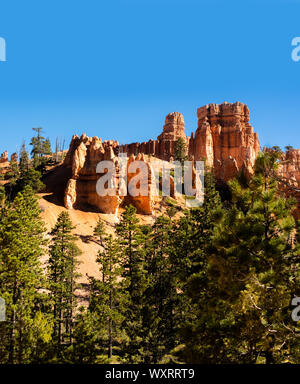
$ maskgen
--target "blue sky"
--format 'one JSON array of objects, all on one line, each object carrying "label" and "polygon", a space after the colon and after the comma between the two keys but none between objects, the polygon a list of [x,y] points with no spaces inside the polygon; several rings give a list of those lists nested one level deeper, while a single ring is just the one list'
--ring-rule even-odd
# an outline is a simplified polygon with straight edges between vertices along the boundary
[{"label": "blue sky", "polygon": [[118,140],[122,143],[147,140],[155,137],[161,132],[165,117],[169,112],[178,111],[184,114],[187,134],[197,129],[196,108],[209,103],[232,102],[239,101],[247,103],[250,109],[251,123],[259,134],[261,144],[300,147],[299,123],[300,105],[300,62],[291,61],[291,42],[294,36],[300,36],[300,0],[269,1],[177,0],[77,0],[67,1],[11,0],[0,4],[0,37],[5,38],[7,46],[7,62],[0,62],[0,152],[18,150],[23,139],[29,142],[32,127],[42,126],[54,144],[56,136],[64,137],[68,144],[72,135],[85,132],[89,135]]}]

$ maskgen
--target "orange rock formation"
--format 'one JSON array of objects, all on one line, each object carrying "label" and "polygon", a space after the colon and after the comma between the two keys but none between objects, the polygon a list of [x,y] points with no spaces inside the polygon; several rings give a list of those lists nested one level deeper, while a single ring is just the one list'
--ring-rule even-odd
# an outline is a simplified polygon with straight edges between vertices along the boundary
[{"label": "orange rock formation", "polygon": [[[89,207],[103,213],[112,214],[117,214],[119,207],[123,201],[125,196],[121,195],[118,187],[119,183],[119,166],[118,159],[114,153],[117,152],[118,143],[114,141],[109,141],[103,142],[97,137],[90,138],[83,134],[80,139],[77,135],[73,136],[68,153],[64,162],[64,167],[72,168],[72,177],[68,180],[64,198],[64,204],[66,208],[71,209],[76,206],[79,207]],[[104,160],[112,163],[116,170],[116,188],[110,188],[111,193],[106,196],[99,195],[97,191],[97,183],[100,178],[105,175],[107,168],[105,168],[101,171],[97,173],[97,165]],[[126,197],[126,202],[134,205],[141,214],[152,214],[151,193],[146,196]],[[128,173],[128,183],[137,173],[132,174]],[[137,160],[145,162],[143,156],[139,155]],[[134,160],[133,156],[129,160],[128,165]],[[105,189],[109,188],[107,183]]]},{"label": "orange rock formation", "polygon": [[1,154],[0,159],[0,163],[4,163],[8,162],[8,151],[5,151],[5,152]]},{"label": "orange rock formation", "polygon": [[289,149],[283,156],[282,166],[280,168],[279,172],[280,180],[283,180],[280,184],[281,188],[285,193],[288,197],[294,197],[298,202],[298,207],[296,211],[295,210],[295,215],[296,219],[300,219],[300,149]]},{"label": "orange rock formation", "polygon": [[260,146],[257,133],[254,133],[253,128],[249,122],[249,108],[244,104],[238,102],[234,104],[226,103],[218,105],[214,104],[207,105],[198,109],[197,113],[198,119],[198,128],[189,141],[189,154],[196,160],[206,160],[206,166],[213,168],[217,179],[227,181],[235,176],[243,169],[247,175],[253,174],[253,168],[257,154],[260,150]]},{"label": "orange rock formation", "polygon": [[[241,102],[233,103],[209,104],[197,109],[198,127],[195,133],[186,138],[183,115],[177,112],[171,113],[166,117],[162,133],[154,140],[146,142],[121,145],[114,141],[103,142],[96,137],[90,138],[85,135],[81,137],[73,136],[63,167],[70,170],[63,173],[68,175],[64,199],[66,208],[71,208],[75,206],[89,206],[104,213],[117,213],[120,204],[133,204],[141,214],[152,214],[153,197],[151,195],[151,169],[148,161],[142,154],[151,155],[163,160],[171,161],[174,156],[175,145],[177,138],[183,138],[187,143],[189,160],[205,160],[206,166],[212,168],[218,181],[226,182],[243,170],[248,177],[252,174],[255,160],[260,149],[258,137],[249,121],[249,108]],[[102,160],[107,160],[116,164],[117,174],[117,180],[120,178],[117,154],[125,153],[130,157],[126,171],[134,159],[147,163],[149,178],[142,181],[141,189],[148,188],[149,192],[148,196],[123,196],[118,192],[116,196],[98,196],[96,189],[97,181],[102,175],[96,172],[96,166]],[[299,208],[296,214],[300,217],[300,150],[291,149],[284,155],[283,164],[280,171],[282,189],[287,195],[296,197],[299,202]],[[137,176],[139,172],[127,173],[126,189],[131,180]],[[1,158],[5,158],[5,153]]]},{"label": "orange rock formation", "polygon": [[190,159],[199,160],[205,159],[207,167],[213,167],[217,178],[224,181],[228,181],[243,169],[247,175],[253,174],[253,166],[260,147],[257,133],[254,133],[253,127],[249,123],[249,108],[244,104],[237,102],[237,103],[210,104],[199,108],[197,112],[198,118],[198,128],[195,133],[188,137],[185,136],[185,128],[183,115],[177,112],[167,115],[162,134],[158,136],[156,141],[151,140],[147,142],[122,145],[120,147],[120,151],[125,152],[129,155],[141,153],[153,155],[161,159],[169,161],[174,156],[175,142],[180,137],[185,138],[188,148],[188,155]]}]

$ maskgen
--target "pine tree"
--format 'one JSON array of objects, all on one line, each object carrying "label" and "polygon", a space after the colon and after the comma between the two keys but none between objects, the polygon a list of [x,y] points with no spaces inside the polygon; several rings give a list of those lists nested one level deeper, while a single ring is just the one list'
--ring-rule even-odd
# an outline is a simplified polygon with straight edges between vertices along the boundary
[{"label": "pine tree", "polygon": [[102,246],[106,235],[105,228],[104,224],[100,217],[99,218],[97,224],[94,230],[94,236],[97,237],[98,241],[98,244]]},{"label": "pine tree", "polygon": [[174,156],[176,161],[180,161],[182,164],[186,159],[187,161],[187,150],[186,143],[184,139],[180,137],[180,139],[179,137],[175,143],[174,154]]},{"label": "pine tree", "polygon": [[145,262],[145,254],[143,248],[143,244],[144,234],[142,229],[136,216],[136,209],[130,205],[126,209],[121,218],[120,223],[116,226],[116,230],[122,251],[120,262],[122,269],[122,288],[124,301],[127,300],[127,304],[124,304],[125,309],[124,316],[124,326],[128,339],[127,343],[124,347],[126,361],[133,363],[143,362],[143,351],[141,342],[143,338],[143,313],[142,313],[146,279]]},{"label": "pine tree", "polygon": [[184,216],[175,224],[173,239],[173,250],[178,280],[178,288],[182,291],[181,298],[183,318],[180,327],[180,338],[184,346],[175,354],[185,362],[204,363],[213,363],[218,345],[214,329],[215,325],[213,323],[209,324],[209,315],[216,312],[214,300],[214,287],[209,280],[209,252],[214,231],[215,226],[222,216],[222,206],[220,197],[215,187],[215,179],[211,173],[206,172],[205,179],[205,197],[203,205],[201,207],[186,211]]},{"label": "pine tree", "polygon": [[[256,173],[248,185],[236,180],[230,183],[234,205],[224,215],[221,222],[217,225],[208,251],[209,255],[205,290],[197,294],[196,289],[202,288],[199,284],[190,287],[191,296],[199,303],[198,322],[188,329],[190,336],[190,342],[186,344],[191,347],[191,353],[185,356],[186,362],[241,362],[254,363],[258,361],[267,363],[282,362],[293,358],[289,351],[295,348],[295,338],[292,330],[289,309],[292,292],[296,287],[292,277],[291,258],[300,251],[296,248],[292,249],[290,240],[291,234],[295,229],[295,222],[290,213],[294,206],[292,202],[279,196],[275,175],[278,162],[278,152],[260,154],[256,162]],[[205,296],[205,302],[201,301],[201,296]]]},{"label": "pine tree", "polygon": [[172,253],[172,226],[170,218],[163,216],[159,216],[153,226],[150,239],[151,243],[151,260],[148,260],[146,267],[148,279],[147,289],[144,300],[146,307],[146,315],[145,340],[147,340],[147,344],[145,348],[147,352],[147,363],[157,363],[161,361],[164,356],[169,354],[172,349],[176,346],[177,330],[180,320],[178,319],[179,299],[177,292],[177,286],[176,267]]},{"label": "pine tree", "polygon": [[52,155],[52,152],[50,140],[48,137],[44,142],[43,145],[43,154],[46,155]]},{"label": "pine tree", "polygon": [[29,169],[30,163],[29,159],[29,155],[26,149],[26,147],[25,142],[23,142],[21,147],[20,154],[19,159],[20,157],[19,164],[20,174],[21,178],[24,177],[24,176]]},{"label": "pine tree", "polygon": [[18,183],[20,176],[20,172],[18,164],[15,162],[11,162],[9,171],[5,176],[6,179],[9,180],[9,184],[6,187],[8,200],[13,202],[13,200],[19,191],[18,187]]},{"label": "pine tree", "polygon": [[100,351],[102,349],[102,355],[107,354],[108,359],[112,359],[115,347],[118,347],[121,336],[121,326],[124,319],[122,315],[123,295],[122,295],[120,279],[121,272],[121,268],[119,264],[120,248],[118,241],[114,239],[111,234],[104,239],[103,249],[98,252],[97,262],[100,266],[101,274],[101,279],[90,278],[90,288],[91,294],[90,299],[89,312],[97,314],[97,321],[99,336]]},{"label": "pine tree", "polygon": [[90,311],[84,307],[80,307],[77,315],[75,321],[73,333],[73,342],[72,344],[65,353],[64,357],[64,361],[68,363],[74,364],[89,364],[102,363],[103,361],[99,360],[98,357],[101,352],[99,345],[99,333],[97,329],[99,325],[98,320],[98,314]]},{"label": "pine tree", "polygon": [[34,169],[38,170],[39,171],[43,174],[45,170],[45,168],[47,161],[44,157],[46,155],[51,155],[52,153],[50,141],[49,139],[45,139],[42,135],[43,130],[40,126],[39,128],[33,128],[33,129],[37,134],[36,136],[32,138],[30,144],[32,148],[31,154],[33,159]]},{"label": "pine tree", "polygon": [[18,180],[16,186],[17,191],[21,191],[27,186],[29,186],[33,191],[37,192],[41,192],[45,187],[45,186],[42,181],[41,182],[42,177],[41,173],[37,170],[32,168],[27,169],[29,170],[24,171],[24,172]]},{"label": "pine tree", "polygon": [[51,233],[52,238],[50,248],[50,255],[48,263],[48,272],[50,295],[53,302],[53,312],[54,322],[53,339],[59,353],[63,344],[72,344],[73,327],[74,317],[74,309],[76,305],[76,299],[75,292],[78,287],[76,280],[80,275],[76,272],[78,264],[77,258],[81,253],[75,242],[75,238],[72,234],[73,226],[68,212],[62,212],[58,218],[56,224]]},{"label": "pine tree", "polygon": [[[7,323],[0,323],[2,351],[1,361],[11,363],[28,363],[34,358],[36,343],[49,343],[49,332],[41,327],[39,321],[46,316],[42,311],[45,299],[41,289],[45,287],[45,282],[40,262],[40,258],[44,253],[45,242],[44,237],[45,229],[40,217],[40,211],[36,197],[28,186],[23,192],[18,194],[13,203],[3,208],[0,220],[0,296],[6,300]],[[36,313],[40,313],[39,318]]]},{"label": "pine tree", "polygon": [[41,180],[42,176],[38,170],[32,168],[29,160],[29,156],[26,150],[25,143],[23,143],[21,148],[20,155],[20,159],[19,164],[17,163],[11,162],[10,167],[10,172],[5,176],[9,179],[9,183],[7,187],[8,195],[8,200],[13,201],[18,192],[20,192],[24,190],[27,185],[35,192],[40,192],[45,186]]}]

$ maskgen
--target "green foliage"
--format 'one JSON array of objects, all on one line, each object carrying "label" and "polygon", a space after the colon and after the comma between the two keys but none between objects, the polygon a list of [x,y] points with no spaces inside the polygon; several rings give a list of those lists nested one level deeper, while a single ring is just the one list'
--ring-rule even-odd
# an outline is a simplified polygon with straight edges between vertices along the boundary
[{"label": "green foliage", "polygon": [[23,143],[20,152],[19,168],[20,172],[22,178],[30,168],[30,164],[29,155],[26,149],[25,143]]},{"label": "green foliage", "polygon": [[124,346],[124,352],[126,361],[133,363],[139,363],[143,361],[143,348],[141,344],[144,332],[143,325],[143,303],[146,280],[145,261],[145,248],[143,247],[145,235],[136,215],[136,209],[130,205],[122,215],[120,222],[116,227],[116,232],[118,236],[122,252],[120,260],[120,264],[122,268],[122,286],[124,306],[125,309],[123,327],[127,336],[127,341]]},{"label": "green foliage", "polygon": [[99,266],[99,274],[88,278],[85,306],[78,308],[77,297],[83,287],[78,285],[77,258],[80,253],[72,233],[74,228],[68,213],[61,213],[52,231],[45,279],[40,260],[47,251],[44,228],[39,216],[40,210],[30,185],[35,188],[40,176],[30,165],[24,149],[20,165],[13,166],[12,178],[22,190],[13,201],[6,198],[3,188],[0,188],[0,296],[6,300],[8,321],[0,324],[0,362],[16,363],[185,363],[300,363],[299,325],[291,319],[291,298],[300,295],[299,254],[299,230],[291,213],[295,207],[295,202],[284,198],[278,190],[277,174],[281,153],[275,148],[257,156],[254,176],[250,180],[242,173],[229,183],[232,200],[223,207],[212,174],[207,172],[205,178],[205,200],[201,207],[180,212],[172,200],[166,200],[168,207],[167,216],[156,217],[152,225],[141,225],[134,207],[130,206],[123,212],[113,234],[106,233],[104,222],[99,217],[92,240],[98,251],[97,262]]},{"label": "green foliage", "polygon": [[[293,258],[299,254],[299,247],[291,244],[291,235],[295,230],[295,223],[290,211],[294,208],[293,202],[286,200],[278,195],[277,185],[274,177],[277,166],[277,152],[260,154],[256,163],[256,172],[248,187],[236,181],[230,182],[233,198],[233,206],[224,213],[222,219],[215,228],[211,238],[210,245],[207,249],[207,267],[201,268],[205,275],[191,276],[188,293],[197,306],[197,318],[185,329],[184,340],[187,346],[183,356],[186,362],[235,362],[256,363],[260,357],[265,363],[285,362],[287,357],[293,363],[297,344],[289,311],[289,305],[298,283],[291,267]],[[201,287],[201,294],[195,291]]]},{"label": "green foliage", "polygon": [[54,321],[53,338],[54,346],[59,354],[62,350],[63,345],[72,344],[74,313],[76,306],[76,299],[75,292],[78,287],[76,280],[80,275],[76,272],[78,264],[77,258],[81,253],[75,242],[76,238],[72,234],[73,226],[68,212],[62,212],[59,216],[55,225],[51,233],[52,237],[50,248],[50,255],[48,263],[48,273],[50,296],[52,303],[52,309]]},{"label": "green foliage", "polygon": [[42,222],[39,217],[40,211],[39,207],[31,189],[27,186],[23,192],[18,194],[12,205],[5,206],[2,210],[0,222],[0,296],[6,300],[8,322],[0,323],[1,351],[1,362],[17,363],[27,363],[35,360],[38,346],[48,344],[51,325],[45,326],[45,319],[40,312],[44,304],[44,295],[41,290],[46,285],[39,258],[44,254],[44,248],[45,244],[44,235],[45,230]]},{"label": "green foliage", "polygon": [[21,148],[20,155],[20,159],[19,164],[15,162],[10,162],[10,171],[6,175],[6,179],[9,180],[9,184],[7,186],[7,194],[10,201],[14,200],[15,196],[26,188],[26,186],[30,187],[34,192],[39,192],[43,190],[45,186],[41,180],[42,179],[42,175],[40,171],[36,169],[32,168],[26,148],[24,142]]},{"label": "green foliage", "polygon": [[176,161],[180,161],[182,164],[186,159],[187,161],[187,148],[185,140],[182,138],[178,138],[175,144],[174,150],[175,158]]},{"label": "green foliage", "polygon": [[115,352],[118,353],[119,344],[122,337],[122,325],[124,320],[123,313],[124,296],[119,279],[122,271],[118,263],[120,254],[120,247],[118,241],[113,239],[112,234],[104,238],[103,249],[99,251],[97,261],[99,263],[101,271],[101,279],[90,278],[90,299],[89,312],[93,315],[94,323],[94,329],[97,329],[98,340],[97,342],[100,355],[107,355],[107,358],[111,360]]},{"label": "green foliage", "polygon": [[33,128],[33,129],[37,134],[36,136],[32,137],[30,144],[32,147],[31,155],[33,159],[34,170],[35,169],[39,171],[43,174],[45,172],[45,168],[48,161],[48,159],[44,157],[51,154],[52,156],[52,153],[50,141],[48,138],[46,140],[42,135],[42,131],[43,131],[41,127],[37,128]]},{"label": "green foliage", "polygon": [[97,237],[98,243],[99,245],[103,245],[103,244],[105,237],[106,233],[105,232],[105,227],[103,222],[99,216],[99,218],[97,224],[94,230],[94,236]]},{"label": "green foliage", "polygon": [[42,131],[43,131],[41,127],[37,128],[33,128],[33,131],[37,133],[37,135],[31,139],[31,143],[30,144],[32,147],[31,156],[34,158],[38,157],[39,158],[43,156],[44,155],[51,155],[52,153],[51,149],[50,140],[45,138],[41,135]]}]

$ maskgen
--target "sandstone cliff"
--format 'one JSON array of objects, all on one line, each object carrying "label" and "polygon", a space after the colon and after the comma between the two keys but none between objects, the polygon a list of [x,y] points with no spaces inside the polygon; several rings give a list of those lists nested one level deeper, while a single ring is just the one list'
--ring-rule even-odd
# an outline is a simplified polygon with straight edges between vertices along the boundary
[{"label": "sandstone cliff", "polygon": [[177,139],[181,137],[185,140],[189,140],[185,135],[185,126],[184,119],[182,114],[177,112],[173,112],[166,116],[165,123],[163,127],[163,131],[157,138],[157,140],[149,140],[148,142],[120,145],[120,152],[126,153],[130,156],[131,155],[137,155],[138,153],[142,153],[154,156],[163,160],[169,161],[174,155],[174,145]]},{"label": "sandstone cliff", "polygon": [[[112,140],[103,142],[97,137],[90,138],[85,135],[72,137],[70,147],[60,171],[65,175],[64,192],[64,205],[69,209],[76,207],[85,207],[89,210],[116,214],[120,206],[133,204],[141,214],[151,215],[153,211],[154,196],[151,195],[151,171],[153,164],[151,160],[170,161],[174,158],[175,143],[180,137],[186,141],[189,160],[205,160],[206,166],[212,169],[218,181],[225,183],[243,170],[248,177],[252,174],[256,157],[260,150],[260,146],[257,133],[255,133],[249,121],[249,109],[245,104],[238,102],[237,103],[209,104],[197,109],[198,125],[197,131],[188,138],[185,134],[185,125],[183,115],[177,112],[170,113],[166,117],[162,132],[157,139],[142,143],[136,143],[121,145]],[[139,173],[138,171],[128,172],[128,168],[134,160],[140,160],[147,164],[148,170],[148,178],[141,179],[141,189],[148,189],[148,196],[124,196],[118,189],[115,196],[99,196],[96,190],[97,180],[106,173],[97,173],[96,168],[98,163],[103,160],[111,161],[116,167],[117,172],[116,177],[118,182],[120,178],[120,167],[118,154],[125,154],[129,157],[125,189]],[[281,180],[281,188],[287,195],[296,197],[299,203],[299,207],[296,215],[300,218],[300,150],[290,149],[283,157],[283,161],[279,173]],[[174,196],[174,181],[171,179],[171,195]],[[0,159],[6,159],[8,154],[4,153]]]},{"label": "sandstone cliff", "polygon": [[[64,198],[64,204],[66,208],[71,209],[76,206],[90,209],[109,214],[116,214],[125,197],[126,203],[136,206],[138,213],[145,214],[152,214],[151,192],[146,196],[126,197],[126,193],[120,193],[119,187],[120,169],[119,158],[115,155],[118,151],[118,143],[114,141],[107,141],[103,142],[97,137],[90,138],[83,134],[80,139],[76,134],[72,139],[69,150],[65,159],[63,166],[72,170],[71,176],[67,182]],[[103,161],[107,161],[109,166],[110,161],[116,172],[116,180],[115,187],[110,187],[107,182],[105,188],[108,192],[107,196],[100,195],[97,189],[97,181],[107,173],[107,168],[101,170],[97,169],[97,165]],[[137,172],[132,173],[128,172],[128,184],[132,178],[136,176]],[[140,154],[137,160],[145,162],[144,157]],[[135,159],[133,155],[127,165]]]},{"label": "sandstone cliff", "polygon": [[286,152],[283,156],[282,164],[279,170],[279,180],[281,180],[280,186],[287,196],[295,198],[298,202],[298,207],[295,213],[295,218],[300,219],[300,149],[291,149]]},{"label": "sandstone cliff", "polygon": [[252,175],[255,160],[260,148],[258,137],[249,122],[249,108],[244,104],[238,102],[234,104],[224,103],[219,105],[211,104],[205,106],[198,109],[197,113],[198,119],[198,128],[192,138],[191,136],[189,147],[189,154],[196,160],[206,160],[206,166],[213,168],[217,179],[227,181],[235,176],[243,169],[247,175]]},{"label": "sandstone cliff", "polygon": [[120,146],[120,151],[128,154],[128,155],[141,153],[150,154],[164,160],[168,161],[174,157],[175,143],[179,137],[184,138],[187,145],[189,158],[195,160],[206,160],[206,166],[213,168],[217,179],[227,181],[236,175],[243,169],[247,175],[253,174],[253,166],[260,147],[258,136],[249,122],[249,108],[244,104],[238,102],[236,103],[210,104],[199,108],[197,112],[198,120],[198,127],[195,133],[188,137],[185,134],[185,125],[183,115],[177,112],[167,115],[162,134],[158,136],[156,141],[151,140],[147,142],[127,144]]},{"label": "sandstone cliff", "polygon": [[0,155],[0,163],[7,163],[8,161],[8,151],[6,151]]}]

